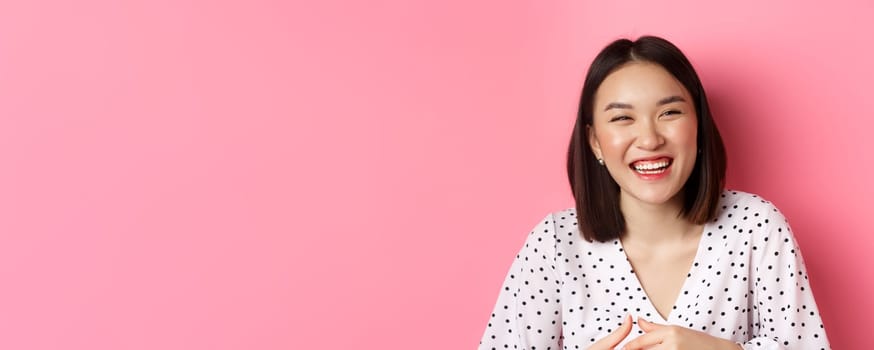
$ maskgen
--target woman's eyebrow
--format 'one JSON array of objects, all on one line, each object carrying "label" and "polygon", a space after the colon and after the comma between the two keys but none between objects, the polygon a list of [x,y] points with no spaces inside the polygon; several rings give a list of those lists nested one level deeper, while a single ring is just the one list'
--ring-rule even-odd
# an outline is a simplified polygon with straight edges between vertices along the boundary
[{"label": "woman's eyebrow", "polygon": [[[683,97],[676,95],[670,96],[662,99],[657,102],[657,106],[661,106],[667,104],[677,102],[687,102]],[[611,109],[633,109],[633,106],[631,104],[618,102],[611,102],[605,107],[604,111],[607,111]]]},{"label": "woman's eyebrow", "polygon": [[633,109],[632,105],[625,103],[615,102],[611,102],[605,107],[604,111],[606,111],[614,108],[621,109]]},{"label": "woman's eyebrow", "polygon": [[657,106],[661,106],[667,104],[675,102],[686,102],[686,100],[680,96],[675,95],[673,96],[667,97],[662,99],[658,101]]}]

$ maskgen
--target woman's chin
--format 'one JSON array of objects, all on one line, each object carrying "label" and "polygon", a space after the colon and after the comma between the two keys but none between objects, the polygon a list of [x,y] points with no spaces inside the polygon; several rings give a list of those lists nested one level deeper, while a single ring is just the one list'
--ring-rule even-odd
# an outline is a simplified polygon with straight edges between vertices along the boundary
[{"label": "woman's chin", "polygon": [[626,200],[634,201],[644,205],[654,206],[671,205],[682,204],[682,199],[680,193],[675,191],[644,191],[635,193],[635,192],[623,192],[623,197],[627,197]]}]

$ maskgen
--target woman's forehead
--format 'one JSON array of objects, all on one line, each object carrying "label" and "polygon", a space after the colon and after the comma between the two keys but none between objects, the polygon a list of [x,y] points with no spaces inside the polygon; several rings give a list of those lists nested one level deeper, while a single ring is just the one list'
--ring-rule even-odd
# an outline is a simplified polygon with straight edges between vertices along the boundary
[{"label": "woman's forehead", "polygon": [[659,65],[646,62],[633,62],[617,69],[609,74],[597,89],[594,101],[596,106],[604,106],[611,103],[619,103],[633,105],[637,104],[650,105],[655,105],[667,98],[674,96],[682,97],[688,103],[691,99],[689,93],[682,84],[669,72]]}]

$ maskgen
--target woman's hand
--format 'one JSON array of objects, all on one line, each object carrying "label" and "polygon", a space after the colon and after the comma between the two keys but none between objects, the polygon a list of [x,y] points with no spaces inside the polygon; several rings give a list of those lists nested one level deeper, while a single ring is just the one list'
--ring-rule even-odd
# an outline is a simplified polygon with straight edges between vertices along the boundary
[{"label": "woman's hand", "polygon": [[733,350],[742,349],[739,345],[728,340],[712,336],[705,333],[682,327],[656,324],[647,321],[642,318],[638,318],[638,324],[645,334],[631,341],[624,346],[623,350],[653,349],[654,350],[679,350],[718,349]]},{"label": "woman's hand", "polygon": [[594,343],[588,350],[611,350],[626,338],[630,332],[632,327],[632,319],[630,315],[626,315],[624,320],[620,327],[615,330],[603,338]]}]

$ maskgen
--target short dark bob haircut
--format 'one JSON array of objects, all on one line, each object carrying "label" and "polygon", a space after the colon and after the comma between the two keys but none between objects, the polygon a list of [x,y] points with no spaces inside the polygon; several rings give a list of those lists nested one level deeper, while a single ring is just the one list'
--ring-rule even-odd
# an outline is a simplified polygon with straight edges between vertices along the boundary
[{"label": "short dark bob haircut", "polygon": [[621,237],[627,228],[619,203],[620,188],[604,167],[599,164],[588,142],[588,127],[593,127],[594,98],[598,88],[610,73],[631,62],[646,62],[659,65],[669,72],[682,84],[692,97],[698,121],[697,144],[700,152],[690,176],[682,190],[683,204],[680,216],[696,224],[702,224],[716,218],[718,202],[724,187],[726,164],[726,153],[722,139],[712,118],[705,92],[697,74],[689,61],[677,47],[665,39],[653,36],[644,36],[634,41],[623,39],[617,40],[608,45],[596,56],[589,69],[583,85],[577,117],[569,145],[567,163],[568,176],[575,202],[579,229],[586,240],[604,242]]}]

